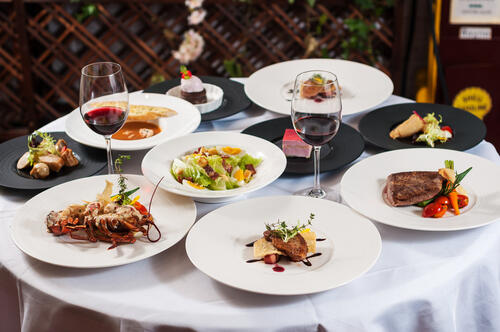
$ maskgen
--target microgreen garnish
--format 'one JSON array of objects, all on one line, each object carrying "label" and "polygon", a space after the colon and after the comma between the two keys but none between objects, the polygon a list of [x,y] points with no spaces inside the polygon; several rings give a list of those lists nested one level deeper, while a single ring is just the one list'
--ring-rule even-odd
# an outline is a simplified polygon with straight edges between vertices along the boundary
[{"label": "microgreen garnish", "polygon": [[324,80],[322,76],[319,74],[314,74],[312,77],[313,82],[319,84],[323,84]]},{"label": "microgreen garnish", "polygon": [[[28,137],[28,149],[29,153],[28,160],[31,167],[35,163],[40,155],[49,154],[57,154],[55,146],[56,141],[49,133],[39,132],[41,131],[36,131]],[[37,135],[43,140],[38,144],[36,142]]]},{"label": "microgreen garnish", "polygon": [[288,240],[296,236],[300,232],[307,228],[308,226],[312,225],[312,221],[314,220],[315,214],[311,213],[307,222],[301,225],[299,220],[296,226],[292,228],[288,227],[285,221],[281,221],[279,220],[275,223],[265,225],[267,230],[272,232],[276,235],[280,237],[284,242],[288,242]]},{"label": "microgreen garnish", "polygon": [[127,190],[126,178],[122,174],[123,171],[121,167],[124,160],[129,160],[131,159],[130,155],[121,155],[114,161],[115,172],[119,174],[118,182],[119,188],[119,193],[111,197],[112,199],[120,205],[127,205],[131,204],[134,200],[129,197],[139,189],[139,187],[128,191]]}]

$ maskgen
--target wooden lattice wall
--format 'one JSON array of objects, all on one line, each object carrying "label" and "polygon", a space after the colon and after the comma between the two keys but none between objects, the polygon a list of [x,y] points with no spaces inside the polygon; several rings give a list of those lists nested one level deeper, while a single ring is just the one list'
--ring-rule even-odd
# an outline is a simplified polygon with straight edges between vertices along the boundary
[{"label": "wooden lattice wall", "polygon": [[[22,134],[66,113],[77,107],[80,71],[85,64],[100,60],[110,60],[122,64],[130,92],[149,86],[152,77],[172,78],[177,76],[179,63],[171,56],[182,40],[182,33],[188,29],[187,21],[188,11],[182,0],[114,1],[96,1],[98,14],[79,21],[76,17],[83,4],[72,1],[28,0],[0,0],[0,110],[3,119],[0,123],[1,139]],[[264,66],[289,59],[325,56],[339,59],[343,51],[340,43],[351,34],[344,23],[349,17],[368,21],[375,27],[370,34],[370,42],[378,54],[352,51],[347,58],[371,64],[390,74],[390,63],[393,44],[393,10],[384,11],[383,17],[368,17],[350,1],[319,1],[312,7],[304,0],[298,0],[292,5],[287,1],[227,1],[205,1],[204,6],[208,13],[206,19],[195,28],[204,38],[206,45],[202,56],[189,67],[195,74],[229,76],[224,66],[224,60],[233,60],[240,65],[245,76]],[[310,54],[306,54],[311,32],[319,43]],[[326,23],[317,31],[319,16],[327,17]]]}]

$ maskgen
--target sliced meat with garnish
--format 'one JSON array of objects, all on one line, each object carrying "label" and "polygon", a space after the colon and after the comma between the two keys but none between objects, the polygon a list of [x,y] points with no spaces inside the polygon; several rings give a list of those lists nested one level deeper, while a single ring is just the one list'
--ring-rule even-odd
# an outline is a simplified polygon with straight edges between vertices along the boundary
[{"label": "sliced meat with garnish", "polygon": [[308,250],[306,241],[299,233],[292,238],[285,242],[278,236],[272,235],[272,243],[275,248],[283,252],[293,261],[301,261],[306,258]]},{"label": "sliced meat with garnish", "polygon": [[422,201],[430,199],[437,195],[441,191],[443,182],[445,180],[438,172],[424,171],[414,171],[412,172],[403,172],[390,174],[387,178],[387,182],[383,192],[383,199],[389,204],[393,206],[403,206],[412,205]]}]

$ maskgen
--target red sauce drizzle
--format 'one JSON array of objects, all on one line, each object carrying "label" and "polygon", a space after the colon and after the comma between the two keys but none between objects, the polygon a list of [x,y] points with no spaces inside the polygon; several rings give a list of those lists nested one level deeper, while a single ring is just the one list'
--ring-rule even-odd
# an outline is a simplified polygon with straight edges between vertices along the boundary
[{"label": "red sauce drizzle", "polygon": [[273,268],[272,267],[273,271],[278,272],[284,272],[285,270],[285,268],[277,264],[275,264]]}]

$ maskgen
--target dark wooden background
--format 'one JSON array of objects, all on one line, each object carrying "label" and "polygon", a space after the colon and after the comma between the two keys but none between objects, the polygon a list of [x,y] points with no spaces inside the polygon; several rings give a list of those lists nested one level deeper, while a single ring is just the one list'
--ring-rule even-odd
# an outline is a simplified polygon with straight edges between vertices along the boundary
[{"label": "dark wooden background", "polygon": [[[138,1],[124,0],[87,2],[38,0],[0,0],[0,111],[2,115],[0,140],[24,134],[72,110],[77,107],[80,71],[85,64],[101,60],[115,61],[122,65],[130,91],[146,88],[154,81],[178,76],[179,63],[171,53],[179,47],[183,32],[189,28],[187,22],[188,10],[183,0],[158,0]],[[225,76],[231,75],[223,63],[228,61],[241,68],[243,77],[267,65],[291,59],[310,57],[346,58],[376,66],[391,76],[395,82],[397,92],[402,62],[401,31],[395,31],[395,14],[398,6],[387,5],[377,11],[363,6],[366,1],[344,1],[340,0],[318,1],[312,6],[306,0],[297,0],[292,4],[287,1],[235,1],[205,1],[204,6],[208,13],[206,19],[195,28],[204,38],[206,45],[201,57],[189,67],[195,74]],[[367,35],[368,48],[346,50],[342,42],[360,34],[346,26],[347,19],[358,19],[371,27]],[[86,4],[95,4],[98,14],[77,19]],[[312,35],[319,44],[312,52],[305,52]],[[319,23],[322,16],[324,24]]]}]

